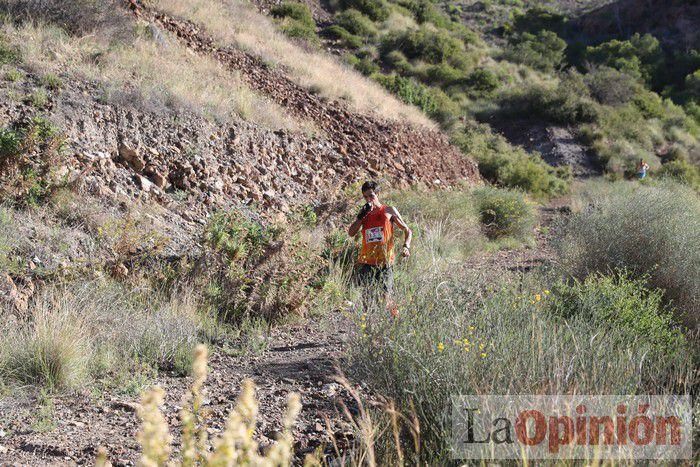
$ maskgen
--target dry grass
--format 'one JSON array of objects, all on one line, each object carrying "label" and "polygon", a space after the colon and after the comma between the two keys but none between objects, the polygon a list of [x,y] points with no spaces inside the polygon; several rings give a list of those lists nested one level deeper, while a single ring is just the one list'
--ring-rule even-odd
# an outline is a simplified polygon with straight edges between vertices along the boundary
[{"label": "dry grass", "polygon": [[158,0],[158,7],[169,14],[187,19],[205,27],[210,34],[223,44],[234,44],[276,66],[282,66],[289,70],[291,78],[301,85],[318,92],[327,98],[346,100],[358,111],[373,112],[388,118],[406,120],[421,125],[435,127],[434,123],[418,110],[399,101],[375,83],[329,56],[320,51],[308,50],[294,43],[277,31],[274,25],[265,17],[256,11],[254,6],[242,0],[224,0],[220,1],[208,0]]},{"label": "dry grass", "polygon": [[[144,393],[138,413],[142,421],[137,438],[142,448],[139,465],[148,466],[168,465],[173,466],[219,466],[226,465],[287,466],[292,464],[294,443],[292,431],[301,408],[299,394],[289,394],[287,409],[282,421],[283,428],[275,443],[263,455],[254,437],[258,415],[258,403],[255,397],[255,388],[252,380],[245,380],[237,402],[229,415],[224,432],[216,439],[209,439],[205,413],[201,408],[203,400],[203,387],[207,374],[207,353],[205,345],[198,345],[195,351],[192,368],[194,380],[190,390],[183,396],[180,413],[180,424],[182,428],[182,447],[177,455],[173,456],[172,441],[167,421],[160,408],[164,402],[165,392],[158,386]],[[109,466],[106,450],[100,448],[96,465]]]},{"label": "dry grass", "polygon": [[77,387],[93,377],[99,378],[112,371],[127,370],[137,362],[157,368],[172,368],[180,372],[186,371],[189,365],[191,350],[197,342],[201,326],[195,302],[190,295],[162,297],[156,293],[124,287],[101,281],[45,288],[33,299],[28,316],[16,318],[10,308],[0,308],[0,320],[4,323],[0,328],[0,377],[5,381],[14,381],[42,385],[52,389]]},{"label": "dry grass", "polygon": [[25,21],[17,25],[8,20],[2,26],[0,30],[8,36],[11,42],[20,46],[23,58],[29,67],[41,73],[69,74],[103,83],[105,100],[113,102],[134,105],[150,111],[162,111],[166,109],[186,109],[213,119],[224,120],[239,117],[273,129],[284,128],[294,130],[313,131],[311,124],[297,120],[267,98],[252,91],[241,79],[214,60],[192,53],[165,32],[150,25],[140,24],[129,33],[120,30],[119,37],[98,33],[78,37],[67,34],[62,28],[51,24]]}]

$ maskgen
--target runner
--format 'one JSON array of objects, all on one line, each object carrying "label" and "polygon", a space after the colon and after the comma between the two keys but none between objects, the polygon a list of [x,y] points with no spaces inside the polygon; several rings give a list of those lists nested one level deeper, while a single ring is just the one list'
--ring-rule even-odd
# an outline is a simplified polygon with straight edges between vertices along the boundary
[{"label": "runner", "polygon": [[384,300],[386,307],[394,317],[398,316],[398,310],[391,296],[393,291],[393,272],[392,268],[395,256],[394,247],[394,225],[404,231],[405,239],[401,255],[409,258],[412,235],[411,230],[403,220],[395,207],[383,205],[378,198],[378,186],[376,182],[368,181],[361,186],[362,194],[366,202],[348,230],[349,236],[354,237],[361,229],[362,235],[362,247],[358,256],[357,275],[360,283],[365,287],[366,293],[373,294],[380,283],[384,294]]}]

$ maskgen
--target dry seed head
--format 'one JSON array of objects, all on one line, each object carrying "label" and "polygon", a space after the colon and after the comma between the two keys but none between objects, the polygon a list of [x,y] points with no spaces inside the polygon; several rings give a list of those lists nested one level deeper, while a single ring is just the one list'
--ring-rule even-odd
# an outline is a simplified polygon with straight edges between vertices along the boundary
[{"label": "dry seed head", "polygon": [[138,433],[137,438],[142,447],[142,454],[139,464],[147,467],[164,465],[169,458],[171,450],[171,444],[172,438],[169,432],[167,423],[159,407],[163,403],[165,394],[164,390],[160,387],[156,387],[143,394],[141,405],[139,408],[138,413],[142,421],[141,431]]}]

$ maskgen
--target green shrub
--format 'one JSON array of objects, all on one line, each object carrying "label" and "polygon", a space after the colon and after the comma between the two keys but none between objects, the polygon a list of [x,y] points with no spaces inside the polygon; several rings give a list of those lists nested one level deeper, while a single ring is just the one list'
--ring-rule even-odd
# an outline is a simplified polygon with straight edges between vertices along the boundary
[{"label": "green shrub", "polygon": [[466,154],[478,161],[480,174],[490,182],[501,186],[521,189],[537,197],[544,197],[562,194],[568,191],[570,175],[561,169],[556,169],[548,165],[536,154],[528,154],[521,148],[517,148],[509,145],[502,136],[492,134],[488,128],[483,126],[468,126],[452,135],[452,141]]},{"label": "green shrub", "polygon": [[403,53],[397,50],[394,50],[385,55],[383,58],[384,63],[399,74],[402,75],[410,75],[414,74],[414,68]]},{"label": "green shrub", "polygon": [[426,86],[411,79],[395,75],[388,75],[378,74],[373,76],[379,83],[406,103],[413,105],[419,108],[431,117],[442,123],[446,123],[457,116],[459,112],[459,108],[444,92],[439,89]]},{"label": "green shrub", "polygon": [[335,19],[338,25],[350,33],[365,38],[375,38],[378,34],[378,30],[374,23],[367,17],[357,10],[353,9],[348,9],[337,15]]},{"label": "green shrub", "polygon": [[605,65],[626,73],[636,78],[640,78],[650,83],[654,75],[663,64],[663,53],[658,40],[649,34],[642,35],[635,34],[628,40],[619,40],[615,39],[595,46],[589,46],[585,53],[585,59],[596,64]]},{"label": "green shrub", "polygon": [[[0,160],[4,161],[5,159],[17,156],[21,150],[23,137],[19,133],[13,130],[5,128],[0,128]],[[5,163],[0,163],[2,166]]]},{"label": "green shrub", "polygon": [[525,198],[522,192],[511,190],[486,187],[474,191],[477,207],[480,217],[480,221],[487,236],[492,239],[497,239],[503,237],[511,237],[522,240],[531,237],[536,220],[535,209]]},{"label": "green shrub", "polygon": [[506,55],[509,60],[518,63],[522,63],[537,69],[544,71],[552,71],[560,66],[564,58],[567,45],[565,41],[557,36],[557,34],[551,31],[540,31],[535,35],[528,33],[524,33],[512,39],[510,43],[510,47]]},{"label": "green shrub", "polygon": [[422,60],[429,63],[436,64],[445,62],[455,64],[464,60],[464,45],[457,39],[451,36],[448,31],[430,29],[425,27],[415,30],[410,29],[404,31],[387,34],[382,40],[380,49],[383,56],[395,50],[399,50],[409,59]]},{"label": "green shrub", "polygon": [[598,119],[598,108],[590,97],[588,89],[579,73],[572,71],[564,75],[556,87],[541,85],[534,85],[514,90],[501,96],[501,108],[500,112],[509,115],[533,114],[543,119],[560,123],[571,124],[592,122]]},{"label": "green shrub", "polygon": [[584,75],[585,82],[590,90],[592,97],[602,104],[615,106],[629,103],[637,94],[640,90],[641,86],[636,79],[627,74],[610,67],[602,66],[593,69]]},{"label": "green shrub", "polygon": [[483,68],[478,68],[469,74],[466,80],[466,84],[470,87],[469,88],[479,95],[489,95],[500,86],[500,81],[497,75],[493,71]]},{"label": "green shrub", "polygon": [[24,76],[22,72],[18,69],[14,68],[9,70],[5,73],[4,77],[7,81],[14,82],[20,81],[23,77]]},{"label": "green shrub", "polygon": [[384,0],[339,0],[339,5],[342,10],[354,9],[364,14],[373,21],[383,21],[387,19],[390,13],[389,4]]},{"label": "green shrub", "polygon": [[283,32],[290,37],[298,38],[314,42],[319,41],[316,32],[316,25],[310,10],[306,4],[293,2],[285,2],[270,9],[273,17],[279,18],[280,26]]},{"label": "green shrub", "polygon": [[342,27],[338,25],[332,25],[327,28],[323,31],[327,34],[326,35],[339,41],[343,43],[346,47],[353,48],[358,48],[362,47],[363,43],[363,39],[361,37],[354,35]]},{"label": "green shrub", "polygon": [[42,76],[40,81],[43,86],[51,90],[58,90],[63,87],[63,83],[60,77],[54,74],[49,73]]},{"label": "green shrub", "polygon": [[644,279],[650,287],[664,291],[665,300],[670,301],[685,322],[692,326],[700,321],[697,313],[700,308],[700,269],[697,262],[700,257],[700,199],[691,189],[671,183],[646,185],[635,183],[617,183],[606,187],[606,193],[598,190],[583,193],[583,202],[588,208],[569,217],[556,243],[562,265],[565,271],[573,277],[584,278],[593,273],[606,274],[617,269],[625,269],[635,278]]},{"label": "green shrub", "polygon": [[570,284],[561,281],[552,287],[552,297],[547,302],[549,311],[559,316],[569,319],[577,319],[603,326],[609,325],[616,326],[631,336],[647,342],[663,353],[676,353],[685,347],[684,335],[674,326],[672,313],[662,303],[663,292],[658,290],[647,290],[646,278],[634,279],[624,272],[618,272],[610,276],[598,274],[590,275],[582,281],[575,280]]},{"label": "green shrub", "polygon": [[683,159],[678,159],[676,160],[671,160],[661,166],[661,168],[653,173],[656,176],[663,178],[669,178],[683,184],[685,184],[700,192],[700,168]]},{"label": "green shrub", "polygon": [[363,74],[367,76],[371,76],[379,72],[380,68],[370,57],[366,57],[360,58],[353,56],[351,56],[350,62],[353,67]]},{"label": "green shrub", "polygon": [[253,220],[241,211],[234,210],[229,212],[218,212],[212,216],[205,231],[205,241],[210,248],[223,252],[226,257],[232,264],[236,264],[242,267],[249,261],[255,261],[277,236],[281,232],[277,229],[265,229],[262,224]]},{"label": "green shrub", "polygon": [[457,69],[446,63],[439,63],[441,64],[429,65],[421,72],[421,80],[430,85],[445,86],[463,80],[465,76],[463,71]]}]

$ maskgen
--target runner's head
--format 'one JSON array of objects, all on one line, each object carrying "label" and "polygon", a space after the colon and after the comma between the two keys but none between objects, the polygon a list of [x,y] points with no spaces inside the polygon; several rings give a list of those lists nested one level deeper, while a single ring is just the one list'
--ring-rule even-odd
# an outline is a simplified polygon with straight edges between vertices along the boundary
[{"label": "runner's head", "polygon": [[373,181],[367,181],[362,184],[361,190],[364,198],[366,202],[373,204],[379,204],[378,196],[377,195],[379,191],[379,187],[377,183]]}]

